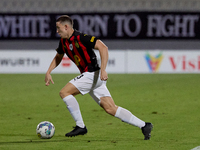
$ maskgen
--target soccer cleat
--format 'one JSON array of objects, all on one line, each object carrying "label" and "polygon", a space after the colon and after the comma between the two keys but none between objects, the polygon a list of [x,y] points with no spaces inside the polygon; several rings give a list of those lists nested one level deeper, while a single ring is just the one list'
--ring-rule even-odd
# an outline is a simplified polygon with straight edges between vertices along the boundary
[{"label": "soccer cleat", "polygon": [[144,134],[144,140],[149,140],[151,136],[151,132],[153,128],[153,125],[150,123],[146,122],[144,127],[140,128],[142,129],[142,133]]},{"label": "soccer cleat", "polygon": [[70,132],[65,134],[66,137],[70,137],[74,136],[83,135],[87,133],[87,130],[86,126],[83,128],[82,128],[78,126],[74,127],[74,129]]}]

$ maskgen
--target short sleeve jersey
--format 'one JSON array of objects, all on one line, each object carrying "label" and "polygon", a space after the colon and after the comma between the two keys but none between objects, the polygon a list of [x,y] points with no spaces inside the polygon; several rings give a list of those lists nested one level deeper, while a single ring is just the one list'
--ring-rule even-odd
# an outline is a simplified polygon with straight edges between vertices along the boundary
[{"label": "short sleeve jersey", "polygon": [[65,39],[61,38],[59,45],[60,46],[56,49],[59,54],[67,54],[67,55],[76,65],[79,69],[81,73],[86,72],[92,72],[100,69],[98,63],[97,64],[97,59],[93,49],[97,40],[97,38],[96,37],[81,33],[75,30],[74,31],[72,35],[69,39]]}]

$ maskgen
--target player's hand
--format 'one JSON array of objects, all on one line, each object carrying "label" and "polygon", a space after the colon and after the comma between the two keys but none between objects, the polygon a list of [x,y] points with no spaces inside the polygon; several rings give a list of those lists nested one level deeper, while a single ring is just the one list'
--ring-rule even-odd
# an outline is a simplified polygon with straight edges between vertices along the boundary
[{"label": "player's hand", "polygon": [[51,82],[53,85],[54,83],[50,74],[47,73],[45,76],[45,82],[46,84],[44,85],[49,86]]},{"label": "player's hand", "polygon": [[101,72],[100,79],[104,81],[106,81],[108,78],[107,72],[106,71],[102,71],[101,69]]}]

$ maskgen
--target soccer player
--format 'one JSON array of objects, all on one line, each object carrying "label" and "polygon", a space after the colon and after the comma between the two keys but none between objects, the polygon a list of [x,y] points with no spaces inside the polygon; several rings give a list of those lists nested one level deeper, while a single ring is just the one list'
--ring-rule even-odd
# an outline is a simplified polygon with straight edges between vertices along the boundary
[{"label": "soccer player", "polygon": [[[144,135],[144,140],[149,140],[151,135],[151,131],[153,127],[151,123],[143,121],[135,116],[128,110],[119,106],[115,105],[110,93],[106,86],[106,82],[108,78],[107,74],[106,69],[108,58],[108,47],[100,40],[93,36],[81,33],[73,29],[73,21],[68,15],[64,15],[59,17],[56,21],[57,32],[61,37],[58,48],[56,49],[57,53],[53,59],[46,73],[45,80],[46,86],[50,86],[50,83],[54,84],[54,83],[50,74],[54,68],[56,68],[61,62],[64,55],[65,54],[74,62],[80,71],[81,74],[70,81],[62,88],[59,94],[65,103],[71,115],[76,123],[76,127],[70,132],[65,134],[65,136],[70,137],[79,135],[83,135],[87,133],[87,129],[84,123],[79,107],[79,105],[75,97],[78,93],[83,95],[89,93],[92,98],[109,114],[118,118],[127,123],[135,126],[141,128],[142,132]],[[93,49],[97,49],[99,51],[101,59],[101,67],[98,65],[96,56]]]}]

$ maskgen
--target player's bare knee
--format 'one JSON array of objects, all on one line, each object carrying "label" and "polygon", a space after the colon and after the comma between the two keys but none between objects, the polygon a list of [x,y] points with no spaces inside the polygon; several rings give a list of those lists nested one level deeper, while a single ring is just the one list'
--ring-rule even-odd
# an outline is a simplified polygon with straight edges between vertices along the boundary
[{"label": "player's bare knee", "polygon": [[59,92],[59,94],[62,99],[67,96],[69,95],[69,94],[62,90]]},{"label": "player's bare knee", "polygon": [[62,89],[59,93],[60,97],[63,98],[63,94]]}]

